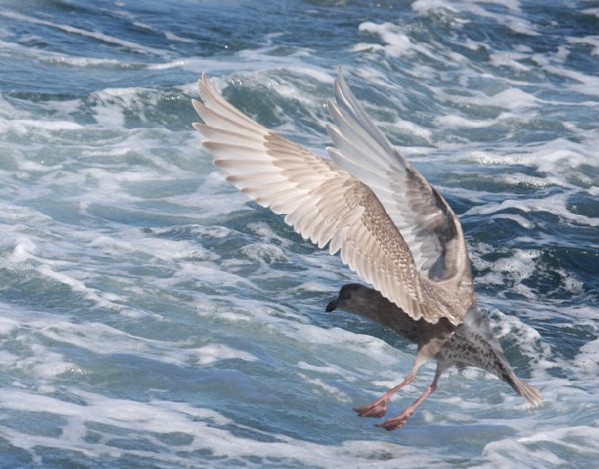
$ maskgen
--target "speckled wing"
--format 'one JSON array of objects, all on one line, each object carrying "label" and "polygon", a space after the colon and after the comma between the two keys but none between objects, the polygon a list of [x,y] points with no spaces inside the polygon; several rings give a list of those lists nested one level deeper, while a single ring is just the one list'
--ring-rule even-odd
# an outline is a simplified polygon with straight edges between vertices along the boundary
[{"label": "speckled wing", "polygon": [[327,149],[330,156],[337,166],[349,172],[372,189],[410,248],[417,270],[438,286],[446,285],[449,290],[464,288],[471,294],[461,296],[474,298],[472,287],[471,268],[460,222],[446,201],[425,179],[420,173],[407,162],[373,123],[352,93],[339,71],[334,87],[336,103],[329,103],[329,109],[335,124],[326,127],[336,147]]},{"label": "speckled wing", "polygon": [[395,303],[415,319],[423,318],[433,323],[445,316],[456,324],[461,320],[443,302],[433,301],[436,293],[427,282],[423,285],[409,248],[395,225],[371,189],[348,172],[293,143],[276,133],[261,126],[224,100],[204,75],[198,84],[203,103],[194,100],[193,105],[204,123],[195,123],[194,127],[203,135],[202,145],[213,157],[215,165],[223,169],[227,175],[227,180],[258,203],[278,214],[286,214],[285,219],[296,231],[322,248],[328,243],[331,254],[340,251],[341,259],[391,301]]}]

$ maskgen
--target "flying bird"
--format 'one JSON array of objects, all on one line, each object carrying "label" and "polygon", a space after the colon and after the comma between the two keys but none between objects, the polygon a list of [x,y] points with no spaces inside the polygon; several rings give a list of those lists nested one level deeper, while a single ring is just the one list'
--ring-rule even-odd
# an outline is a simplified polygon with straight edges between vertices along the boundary
[{"label": "flying bird", "polygon": [[339,70],[334,85],[335,101],[327,103],[333,122],[326,127],[334,146],[327,148],[330,160],[324,159],[257,123],[230,104],[219,94],[204,73],[198,85],[202,102],[193,99],[193,105],[203,122],[193,124],[203,137],[202,147],[212,155],[214,164],[225,172],[227,181],[262,206],[285,216],[284,220],[305,238],[322,248],[327,245],[331,255],[340,252],[340,259],[374,288],[356,284],[344,285],[335,300],[326,305],[327,312],[339,309],[367,317],[390,328],[417,344],[418,350],[412,369],[404,380],[371,404],[354,409],[362,417],[383,417],[392,394],[413,381],[421,365],[431,358],[436,359],[437,367],[433,381],[419,397],[399,415],[379,424],[383,429],[392,430],[402,427],[420,404],[436,390],[440,376],[451,366],[474,366],[490,372],[506,382],[533,406],[539,406],[543,400],[538,390],[516,377],[497,340],[493,337],[488,318],[479,311],[473,287],[471,265],[461,225],[452,209],[441,195],[398,151],[375,125],[352,93]]}]

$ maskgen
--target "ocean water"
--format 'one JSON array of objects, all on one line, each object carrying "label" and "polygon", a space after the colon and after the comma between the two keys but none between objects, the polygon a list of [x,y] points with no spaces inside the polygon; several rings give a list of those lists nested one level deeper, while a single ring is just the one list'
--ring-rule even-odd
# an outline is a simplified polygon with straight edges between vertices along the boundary
[{"label": "ocean water", "polygon": [[[593,467],[599,457],[599,7],[598,1],[480,0],[144,1],[4,0],[0,8],[0,468],[198,468]],[[449,201],[461,218],[472,258],[480,306],[487,314],[517,373],[542,390],[546,405],[533,410],[504,383],[479,370],[449,371],[442,379],[438,390],[399,432],[386,432],[354,414],[352,408],[369,402],[406,376],[416,349],[391,331],[348,314],[323,312],[342,284],[359,280],[340,261],[301,239],[275,215],[249,201],[228,184],[199,147],[190,100],[198,96],[195,83],[204,71],[229,100],[263,124],[321,154],[330,143],[324,129],[336,66],[343,66],[347,81],[379,126]],[[412,402],[433,378],[433,362],[390,404],[390,417]]]}]

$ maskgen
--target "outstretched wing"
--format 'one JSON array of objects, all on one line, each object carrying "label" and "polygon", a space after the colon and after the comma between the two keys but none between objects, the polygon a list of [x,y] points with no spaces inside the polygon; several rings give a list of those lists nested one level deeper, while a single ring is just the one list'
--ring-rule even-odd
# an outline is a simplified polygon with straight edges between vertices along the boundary
[{"label": "outstretched wing", "polygon": [[455,280],[471,284],[471,269],[461,226],[455,214],[444,199],[409,162],[405,160],[373,123],[352,93],[339,70],[335,85],[336,103],[329,103],[329,108],[335,125],[326,127],[336,147],[327,149],[331,159],[338,165],[369,186],[377,196],[409,246],[418,270],[433,281],[446,281]]},{"label": "outstretched wing", "polygon": [[215,165],[227,172],[227,180],[258,203],[278,214],[286,214],[285,221],[304,237],[322,247],[328,243],[331,254],[341,251],[341,259],[385,296],[417,320],[422,318],[434,324],[443,316],[455,324],[461,323],[461,315],[444,302],[432,301],[436,293],[429,280],[420,275],[409,248],[393,221],[388,215],[377,197],[368,186],[344,170],[258,124],[224,100],[204,75],[198,84],[203,103],[193,100],[194,107],[204,123],[195,123],[194,127],[204,136],[202,146],[213,155]]}]

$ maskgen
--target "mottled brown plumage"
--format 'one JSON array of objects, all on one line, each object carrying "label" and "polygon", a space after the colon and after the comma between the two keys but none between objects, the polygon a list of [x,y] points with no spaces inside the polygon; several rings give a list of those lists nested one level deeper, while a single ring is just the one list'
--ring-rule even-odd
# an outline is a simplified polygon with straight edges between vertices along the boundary
[{"label": "mottled brown plumage", "polygon": [[399,428],[403,425],[421,402],[436,389],[441,374],[452,365],[462,369],[468,366],[474,366],[492,373],[505,381],[518,393],[535,406],[542,402],[542,398],[536,389],[515,376],[499,344],[493,336],[487,319],[474,306],[468,311],[462,324],[455,326],[443,318],[433,325],[422,319],[415,320],[375,290],[358,284],[347,284],[341,288],[338,298],[327,305],[326,310],[330,312],[339,309],[363,316],[392,329],[418,345],[418,352],[412,369],[405,380],[371,404],[355,409],[360,416],[373,417],[381,417],[386,413],[388,401],[395,392],[413,381],[420,366],[433,357],[437,362],[437,369],[433,382],[418,399],[399,416],[388,420],[379,425],[388,430]]},{"label": "mottled brown plumage", "polygon": [[383,416],[392,393],[413,381],[419,367],[431,357],[437,360],[437,371],[433,382],[421,396],[399,416],[380,425],[388,430],[401,427],[420,403],[435,390],[440,376],[449,366],[477,366],[493,373],[503,379],[535,406],[543,400],[538,391],[515,377],[499,345],[492,336],[488,322],[477,309],[470,264],[461,224],[448,204],[420,173],[407,162],[370,120],[339,73],[334,86],[336,101],[328,106],[335,125],[326,126],[335,147],[326,149],[332,161],[325,160],[258,124],[225,101],[204,75],[198,84],[203,103],[194,100],[193,105],[204,122],[193,125],[204,136],[202,146],[213,155],[215,165],[226,171],[227,180],[258,203],[278,214],[286,214],[285,221],[304,237],[322,248],[328,244],[330,253],[340,252],[342,261],[373,285],[374,289],[354,284],[343,286],[337,300],[329,304],[328,311],[338,308],[366,316],[393,329],[418,344],[418,353],[412,370],[405,380],[371,405],[356,409],[361,416]]}]

